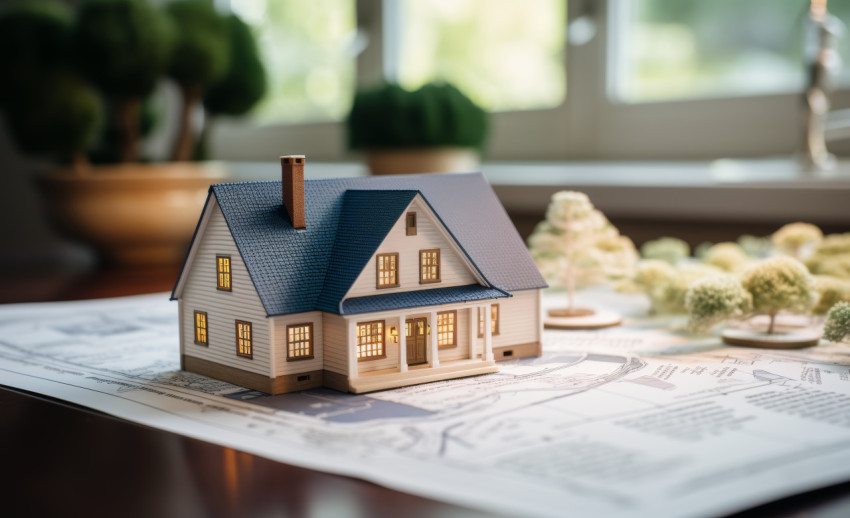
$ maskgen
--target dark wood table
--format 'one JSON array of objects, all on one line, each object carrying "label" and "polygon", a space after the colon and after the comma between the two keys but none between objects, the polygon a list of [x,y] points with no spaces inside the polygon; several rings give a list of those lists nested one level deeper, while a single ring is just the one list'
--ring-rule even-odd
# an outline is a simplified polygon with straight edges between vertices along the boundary
[{"label": "dark wood table", "polygon": [[[178,517],[225,516],[252,517],[480,517],[488,514],[395,491],[361,480],[318,472],[278,462],[209,443],[125,421],[72,404],[3,386],[0,390],[0,467],[2,474],[0,516],[73,516]],[[92,273],[24,272],[0,275],[1,303],[69,300],[170,291],[178,270],[174,269],[122,271],[106,270]],[[737,517],[850,516],[850,482],[787,498],[740,513]]]}]

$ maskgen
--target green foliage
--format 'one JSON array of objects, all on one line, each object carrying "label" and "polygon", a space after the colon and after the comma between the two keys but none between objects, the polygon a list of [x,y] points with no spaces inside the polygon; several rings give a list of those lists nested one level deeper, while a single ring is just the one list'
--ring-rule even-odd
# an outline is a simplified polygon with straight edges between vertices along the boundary
[{"label": "green foliage", "polygon": [[729,275],[719,275],[696,280],[687,291],[685,298],[685,307],[689,315],[689,327],[693,330],[698,331],[707,329],[719,322],[730,318],[743,316],[751,310],[752,298],[736,277]]},{"label": "green foliage", "polygon": [[826,236],[823,240],[816,248],[814,252],[805,262],[811,273],[818,275],[827,275],[850,280],[850,233],[832,234]]},{"label": "green foliage", "polygon": [[850,281],[834,277],[817,275],[814,276],[815,286],[818,296],[817,301],[812,309],[812,313],[816,315],[825,315],[832,306],[839,302],[850,302]]},{"label": "green foliage", "polygon": [[773,250],[773,246],[770,237],[760,237],[746,234],[740,236],[737,240],[737,242],[748,256],[759,259],[768,257]]},{"label": "green foliage", "polygon": [[829,310],[824,328],[823,338],[830,341],[837,342],[846,341],[850,335],[850,303],[846,302],[839,302]]},{"label": "green foliage", "polygon": [[262,62],[253,36],[250,27],[235,15],[227,16],[228,31],[228,41],[230,48],[230,64],[224,76],[212,85],[208,90],[204,99],[204,104],[209,114],[242,115],[252,108],[265,94],[267,86],[266,72]]},{"label": "green foliage", "polygon": [[783,226],[772,235],[772,241],[777,250],[796,258],[800,259],[809,252],[822,240],[823,236],[822,231],[817,226],[807,223],[798,222],[788,224]]},{"label": "green foliage", "polygon": [[214,8],[211,2],[204,0],[180,0],[166,4],[166,10],[171,16],[177,28],[175,44],[168,70],[168,74],[184,87],[203,88],[213,83],[226,73],[229,61],[228,22]]},{"label": "green foliage", "polygon": [[39,1],[35,2],[17,2],[0,10],[0,61],[3,67],[2,78],[0,82],[0,107],[16,100],[18,95],[23,94],[41,80],[46,72],[65,65],[69,58],[68,51],[73,22],[73,17],[65,5],[55,2]]},{"label": "green foliage", "polygon": [[754,311],[775,314],[780,310],[799,313],[803,313],[809,310],[815,303],[814,281],[805,266],[797,260],[790,257],[775,257],[758,262],[747,268],[742,275],[742,283],[744,287],[752,296]]},{"label": "green foliage", "polygon": [[410,92],[394,84],[386,84],[377,88],[358,91],[347,120],[349,147],[355,149],[449,146],[482,148],[487,132],[487,117],[485,112],[455,87],[451,85],[426,84],[416,91]]},{"label": "green foliage", "polygon": [[87,0],[80,8],[74,33],[74,44],[76,59],[83,73],[109,97],[121,97],[138,98],[149,95],[163,75],[170,60],[175,33],[170,18],[145,0]]},{"label": "green foliage", "polygon": [[14,139],[21,150],[27,153],[48,156],[64,163],[70,163],[76,154],[84,151],[91,147],[97,136],[102,114],[100,100],[96,92],[85,82],[74,74],[66,71],[46,72],[42,78],[34,83],[26,93],[19,96],[14,104],[10,104],[6,111],[7,121]]},{"label": "green foliage", "polygon": [[645,242],[640,248],[641,256],[645,259],[657,259],[662,260],[674,265],[680,260],[690,256],[690,246],[683,240],[672,237],[663,237],[658,239]]},{"label": "green foliage", "polygon": [[660,314],[685,314],[686,310],[685,300],[689,289],[698,280],[724,273],[722,271],[712,266],[700,264],[684,264],[673,270],[673,274],[669,276],[666,280],[651,288],[648,292],[654,311]]},{"label": "green foliage", "polygon": [[704,253],[702,260],[708,264],[729,273],[733,273],[739,271],[750,262],[750,258],[739,244],[730,242],[723,242],[710,246]]}]

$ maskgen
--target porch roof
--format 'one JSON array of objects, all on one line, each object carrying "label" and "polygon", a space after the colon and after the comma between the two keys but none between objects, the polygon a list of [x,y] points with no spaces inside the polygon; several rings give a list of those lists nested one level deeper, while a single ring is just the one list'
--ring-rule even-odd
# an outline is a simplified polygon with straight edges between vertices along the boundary
[{"label": "porch roof", "polygon": [[354,314],[428,306],[510,297],[508,293],[501,290],[476,284],[460,286],[391,293],[352,298],[344,300],[341,305],[341,315]]}]

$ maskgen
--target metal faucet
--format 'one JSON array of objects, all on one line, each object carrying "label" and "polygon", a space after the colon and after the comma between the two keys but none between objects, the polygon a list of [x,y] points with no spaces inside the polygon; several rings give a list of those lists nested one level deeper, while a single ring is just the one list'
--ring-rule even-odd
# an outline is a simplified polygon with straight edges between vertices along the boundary
[{"label": "metal faucet", "polygon": [[850,110],[843,110],[829,113],[830,103],[829,96],[835,88],[842,64],[841,57],[837,49],[838,43],[844,32],[844,26],[842,22],[827,11],[827,0],[811,0],[807,21],[812,32],[812,50],[806,53],[807,85],[804,95],[805,117],[805,135],[803,160],[808,171],[823,171],[833,169],[836,157],[827,151],[826,140],[833,140],[831,133],[837,133],[844,129],[850,129]]}]

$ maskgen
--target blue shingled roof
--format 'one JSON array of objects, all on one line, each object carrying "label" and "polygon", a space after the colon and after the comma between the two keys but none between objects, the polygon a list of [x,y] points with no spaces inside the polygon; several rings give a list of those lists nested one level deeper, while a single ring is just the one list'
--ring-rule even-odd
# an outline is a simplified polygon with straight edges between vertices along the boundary
[{"label": "blue shingled roof", "polygon": [[508,297],[508,294],[500,290],[479,285],[471,285],[393,293],[359,297],[343,300],[341,314],[354,314],[378,311],[474,301]]},{"label": "blue shingled roof", "polygon": [[492,189],[480,173],[364,177],[305,181],[306,230],[295,230],[281,207],[281,185],[279,181],[218,184],[211,186],[210,191],[216,198],[262,303],[269,316],[317,310],[339,313],[341,299],[389,230],[415,195],[420,193],[482,276],[491,286],[505,291],[544,288],[546,284]]}]

